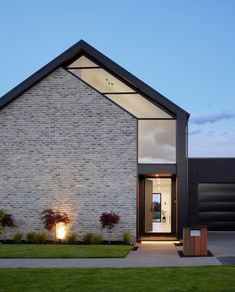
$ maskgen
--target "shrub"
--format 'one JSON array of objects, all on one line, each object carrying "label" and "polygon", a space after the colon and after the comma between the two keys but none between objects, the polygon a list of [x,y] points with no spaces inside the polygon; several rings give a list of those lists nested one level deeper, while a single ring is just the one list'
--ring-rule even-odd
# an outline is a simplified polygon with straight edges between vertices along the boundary
[{"label": "shrub", "polygon": [[12,215],[13,214],[7,214],[3,211],[1,209],[0,216],[1,216],[0,219],[1,233],[3,232],[4,237],[4,241],[6,241],[5,232],[7,227],[10,228],[17,226],[15,225],[15,221]]},{"label": "shrub", "polygon": [[28,242],[32,243],[36,243],[37,237],[37,233],[35,232],[29,232],[26,234],[26,238]]},{"label": "shrub", "polygon": [[33,243],[37,243],[41,244],[45,243],[48,239],[48,234],[44,232],[30,232],[26,234],[26,238],[28,242]]},{"label": "shrub", "polygon": [[117,214],[113,212],[108,213],[104,212],[105,213],[102,213],[100,217],[100,221],[102,226],[102,228],[106,228],[110,230],[114,228],[114,226],[118,224],[120,219],[120,216]]},{"label": "shrub", "polygon": [[93,235],[92,233],[88,233],[84,235],[83,238],[84,243],[89,244],[91,244],[92,239]]},{"label": "shrub", "polygon": [[75,244],[77,240],[77,234],[76,233],[72,233],[68,235],[67,238],[67,242],[70,244]]},{"label": "shrub", "polygon": [[4,216],[5,215],[4,211],[0,209],[0,221]]},{"label": "shrub", "polygon": [[105,212],[101,214],[100,218],[100,222],[102,226],[102,228],[107,228],[109,233],[110,233],[109,242],[110,245],[110,241],[111,233],[112,229],[119,223],[120,217],[119,215],[113,212],[107,213]]},{"label": "shrub", "polygon": [[23,233],[21,232],[16,232],[13,237],[13,242],[18,244],[21,243],[23,237]]},{"label": "shrub", "polygon": [[83,239],[84,243],[89,244],[101,244],[103,242],[103,238],[102,235],[90,233],[86,233],[88,234],[84,235]]},{"label": "shrub", "polygon": [[103,238],[102,235],[97,234],[93,234],[91,238],[91,244],[101,244],[103,242]]},{"label": "shrub", "polygon": [[123,240],[125,244],[129,244],[131,239],[131,233],[129,231],[125,231],[123,234]]},{"label": "shrub", "polygon": [[[0,221],[4,216],[5,214],[3,210],[0,209]],[[3,231],[3,228],[0,223],[0,235],[1,235]]]},{"label": "shrub", "polygon": [[58,211],[54,211],[51,209],[46,209],[40,214],[42,215],[41,219],[43,222],[45,228],[49,231],[51,231],[54,227],[54,230],[57,223],[63,223],[66,225],[70,223],[70,220],[67,214],[68,213]]},{"label": "shrub", "polygon": [[35,233],[35,239],[36,243],[42,244],[47,242],[46,241],[48,240],[48,234],[44,232],[37,232],[39,233]]}]

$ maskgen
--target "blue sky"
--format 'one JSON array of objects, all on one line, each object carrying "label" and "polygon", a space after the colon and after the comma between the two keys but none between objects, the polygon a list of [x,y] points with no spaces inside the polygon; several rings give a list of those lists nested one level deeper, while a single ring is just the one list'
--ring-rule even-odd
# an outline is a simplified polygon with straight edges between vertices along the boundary
[{"label": "blue sky", "polygon": [[48,1],[40,0],[8,0],[0,2],[0,96],[5,93],[79,40],[83,39],[186,110],[191,113],[189,132],[189,156],[235,156],[235,4],[235,0],[120,0],[116,1],[96,0],[52,0]]}]

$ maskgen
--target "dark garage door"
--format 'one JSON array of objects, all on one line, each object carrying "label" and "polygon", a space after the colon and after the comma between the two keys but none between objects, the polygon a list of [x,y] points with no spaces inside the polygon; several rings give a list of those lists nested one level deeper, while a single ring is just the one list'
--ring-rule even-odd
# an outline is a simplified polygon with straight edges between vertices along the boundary
[{"label": "dark garage door", "polygon": [[199,183],[198,186],[198,218],[199,224],[207,225],[209,230],[222,231],[235,231],[235,184],[229,184],[207,183]]}]

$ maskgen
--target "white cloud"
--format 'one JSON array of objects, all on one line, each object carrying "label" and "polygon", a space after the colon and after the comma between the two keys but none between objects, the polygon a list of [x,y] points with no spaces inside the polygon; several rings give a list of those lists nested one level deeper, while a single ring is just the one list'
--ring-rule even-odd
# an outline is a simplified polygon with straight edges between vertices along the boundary
[{"label": "white cloud", "polygon": [[190,120],[190,122],[191,122],[198,125],[203,125],[209,123],[211,123],[212,124],[222,120],[226,120],[231,119],[235,117],[234,113],[233,113],[226,111],[222,111],[217,113],[207,115],[193,116],[192,117]]}]

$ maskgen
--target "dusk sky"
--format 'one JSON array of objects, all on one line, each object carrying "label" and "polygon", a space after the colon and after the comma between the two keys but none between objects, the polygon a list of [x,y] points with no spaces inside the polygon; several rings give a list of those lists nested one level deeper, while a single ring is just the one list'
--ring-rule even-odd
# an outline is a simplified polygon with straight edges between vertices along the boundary
[{"label": "dusk sky", "polygon": [[235,0],[120,0],[116,1],[96,0],[88,0],[84,1],[76,0],[9,0],[0,2],[0,97],[82,38],[83,39],[142,80],[190,113],[189,140],[189,156],[210,157],[231,156],[235,157]]}]

